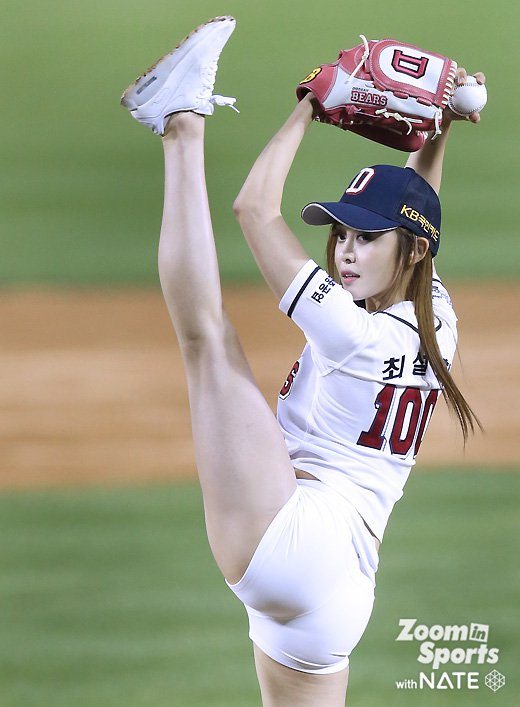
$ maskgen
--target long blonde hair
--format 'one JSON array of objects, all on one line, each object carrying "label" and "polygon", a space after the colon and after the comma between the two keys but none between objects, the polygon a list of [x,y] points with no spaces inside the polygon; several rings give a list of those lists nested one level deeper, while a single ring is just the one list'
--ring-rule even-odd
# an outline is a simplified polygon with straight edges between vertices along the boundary
[{"label": "long blonde hair", "polygon": [[[410,262],[416,246],[416,235],[404,228],[397,228],[398,244],[394,279],[382,299],[381,310],[390,305],[403,277],[413,267],[413,271],[404,298],[413,302],[418,325],[421,355],[425,356],[442,388],[443,395],[448,407],[456,416],[461,428],[465,445],[470,431],[474,433],[476,425],[482,430],[480,421],[467,402],[452,377],[440,352],[435,332],[434,316],[432,302],[432,284],[433,264],[430,249],[420,261],[414,265]],[[330,276],[339,282],[339,274],[335,265],[335,253],[337,234],[334,223],[330,230],[326,250],[327,269]]]}]

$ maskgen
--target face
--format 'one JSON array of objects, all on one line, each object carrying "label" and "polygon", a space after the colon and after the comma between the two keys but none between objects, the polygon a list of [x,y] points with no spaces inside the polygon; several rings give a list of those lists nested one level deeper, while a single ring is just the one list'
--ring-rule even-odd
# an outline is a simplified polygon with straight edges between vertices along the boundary
[{"label": "face", "polygon": [[335,263],[341,278],[342,287],[350,292],[355,300],[365,300],[368,311],[375,311],[378,307],[383,294],[390,286],[394,279],[396,268],[396,261],[398,250],[398,236],[396,230],[374,233],[368,233],[353,229],[337,224],[334,228],[334,232],[337,236],[335,251]]}]

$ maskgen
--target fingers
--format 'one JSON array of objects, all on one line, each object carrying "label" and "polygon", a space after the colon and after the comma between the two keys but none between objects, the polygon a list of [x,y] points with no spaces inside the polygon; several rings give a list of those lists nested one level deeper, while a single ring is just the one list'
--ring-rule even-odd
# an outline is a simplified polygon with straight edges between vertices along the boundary
[{"label": "fingers", "polygon": [[[458,67],[455,78],[455,85],[458,86],[464,85],[467,81],[468,77],[468,73],[464,67]],[[475,124],[480,122],[480,112],[474,112],[463,118],[460,116],[451,116],[452,118],[457,120],[464,119]],[[474,77],[478,84],[485,84],[486,80],[485,74],[482,72],[475,72]]]},{"label": "fingers", "polygon": [[457,86],[466,84],[467,79],[467,73],[466,69],[462,67],[458,67],[456,73],[455,79],[455,83]]},{"label": "fingers", "polygon": [[[468,75],[467,70],[463,67],[458,67],[456,73],[455,82],[456,86],[463,85],[467,82]],[[486,80],[485,74],[482,72],[476,72],[473,75],[479,84],[485,84]]]}]

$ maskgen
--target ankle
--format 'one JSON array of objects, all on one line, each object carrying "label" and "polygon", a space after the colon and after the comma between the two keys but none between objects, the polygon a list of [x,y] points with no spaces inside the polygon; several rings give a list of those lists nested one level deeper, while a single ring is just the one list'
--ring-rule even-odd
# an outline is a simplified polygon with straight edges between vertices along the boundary
[{"label": "ankle", "polygon": [[198,137],[203,133],[205,122],[203,116],[190,111],[181,111],[173,114],[167,118],[164,131],[163,140],[178,135]]}]

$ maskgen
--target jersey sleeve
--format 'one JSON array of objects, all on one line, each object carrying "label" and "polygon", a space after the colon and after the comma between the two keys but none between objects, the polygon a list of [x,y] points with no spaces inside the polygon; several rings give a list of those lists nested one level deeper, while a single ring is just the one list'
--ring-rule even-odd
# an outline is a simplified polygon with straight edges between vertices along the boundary
[{"label": "jersey sleeve", "polygon": [[345,290],[311,259],[301,269],[283,296],[279,306],[282,312],[288,315],[302,330],[311,346],[313,353],[317,353],[333,365],[342,363],[350,356],[369,343],[374,336],[375,327],[372,319],[366,311],[356,305],[350,293]]}]

